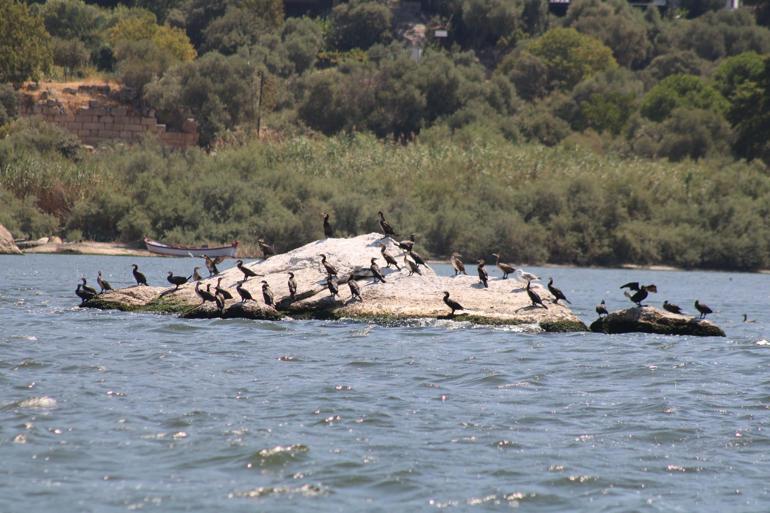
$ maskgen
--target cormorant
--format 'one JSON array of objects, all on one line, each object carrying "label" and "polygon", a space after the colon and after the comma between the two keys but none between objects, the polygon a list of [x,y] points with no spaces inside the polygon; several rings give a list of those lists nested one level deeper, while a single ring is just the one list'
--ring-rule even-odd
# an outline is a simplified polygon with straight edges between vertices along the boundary
[{"label": "cormorant", "polygon": [[601,303],[596,306],[595,308],[596,312],[599,316],[600,317],[603,315],[608,315],[608,312],[606,308],[606,304],[604,299],[602,299]]},{"label": "cormorant", "polygon": [[198,271],[200,268],[196,266],[193,271],[192,275],[190,276],[188,280],[197,281],[198,281],[202,280],[202,276],[200,275]]},{"label": "cormorant", "polygon": [[297,284],[293,272],[289,272],[288,287],[291,299],[294,300],[296,295],[297,288]]},{"label": "cormorant", "polygon": [[419,267],[416,263],[408,258],[408,253],[404,253],[404,265],[408,268],[409,272],[408,277],[415,273],[421,275]]},{"label": "cormorant", "polygon": [[549,276],[549,280],[547,286],[550,293],[554,296],[555,300],[552,302],[557,305],[559,300],[563,300],[570,304],[571,303],[565,296],[561,290],[553,286],[553,278]]},{"label": "cormorant", "polygon": [[683,315],[682,311],[680,307],[674,304],[670,303],[666,300],[664,300],[663,305],[663,309],[669,312],[676,314]]},{"label": "cormorant", "polygon": [[529,297],[532,303],[531,307],[532,306],[541,306],[545,309],[547,309],[547,306],[543,304],[542,300],[538,294],[533,290],[531,288],[531,280],[528,280],[526,290]]},{"label": "cormorant", "polygon": [[[223,312],[225,304],[225,301],[223,297],[219,294],[215,293],[214,296],[215,303],[220,311],[221,312]],[[210,290],[210,284],[207,285],[207,290],[211,291]]]},{"label": "cormorant", "polygon": [[450,294],[448,291],[444,291],[444,295],[443,300],[444,302],[451,310],[450,316],[453,317],[456,310],[465,310],[464,307],[454,300],[449,298]]},{"label": "cormorant", "polygon": [[274,296],[272,291],[267,281],[262,280],[262,288],[263,298],[266,305],[270,306],[274,306]]},{"label": "cormorant", "polygon": [[84,277],[81,278],[82,282],[82,289],[85,293],[92,294],[94,297],[97,293],[97,292],[94,288],[87,285],[87,279]]},{"label": "cormorant", "polygon": [[133,276],[137,283],[137,285],[147,285],[147,281],[145,275],[139,271],[138,270],[138,265],[136,264],[132,264],[133,269],[132,274],[133,272]]},{"label": "cormorant", "polygon": [[385,220],[384,215],[382,211],[378,211],[379,221],[379,225],[384,236],[395,236],[396,234],[392,226]]},{"label": "cormorant", "polygon": [[450,262],[455,272],[455,276],[459,274],[465,274],[467,275],[464,264],[460,258],[462,255],[456,252],[453,252],[450,258]]},{"label": "cormorant", "polygon": [[412,250],[415,243],[415,235],[411,234],[409,239],[400,241],[397,244],[399,248],[405,251],[410,251]]},{"label": "cormorant", "polygon": [[425,266],[427,269],[428,267],[424,259],[417,253],[412,250],[408,251],[409,256],[413,259],[416,264]]},{"label": "cormorant", "polygon": [[484,259],[480,259],[477,266],[478,274],[480,280],[483,284],[485,288],[488,288],[488,272],[484,269],[485,263]]},{"label": "cormorant", "polygon": [[249,300],[255,301],[254,299],[249,291],[242,286],[246,282],[243,280],[236,283],[236,292],[240,295],[241,299],[241,304]]},{"label": "cormorant", "polygon": [[334,231],[333,233],[333,228],[329,221],[329,214],[325,212],[322,213],[323,217],[323,226],[324,234],[326,238],[330,238],[333,237]]},{"label": "cormorant", "polygon": [[221,282],[223,278],[221,277],[217,280],[217,284],[215,288],[215,292],[223,297],[223,299],[227,300],[229,299],[233,299],[233,297],[231,293],[225,289],[221,287]]},{"label": "cormorant", "polygon": [[400,269],[395,258],[386,251],[386,246],[383,244],[379,244],[382,255],[387,264],[388,269],[391,265],[395,265],[396,269],[400,271]]},{"label": "cormorant", "polygon": [[111,286],[107,281],[103,279],[102,275],[102,271],[98,271],[97,282],[100,287],[102,293],[113,290]]},{"label": "cormorant", "polygon": [[358,299],[359,301],[363,301],[361,294],[360,286],[358,284],[356,280],[351,277],[348,281],[348,285],[350,290],[352,299]]},{"label": "cormorant", "polygon": [[338,292],[338,287],[336,283],[336,277],[332,275],[328,275],[327,278],[327,286],[330,292],[333,297],[337,295],[339,291]]},{"label": "cormorant", "polygon": [[384,277],[381,272],[379,267],[376,262],[376,258],[372,258],[371,261],[370,269],[373,274],[374,278],[375,278],[373,284],[380,280],[383,284],[386,282]]},{"label": "cormorant", "polygon": [[507,279],[508,275],[515,272],[517,270],[509,264],[500,262],[500,255],[496,253],[491,254],[496,257],[496,265],[503,273],[502,279]]},{"label": "cormorant", "polygon": [[81,298],[81,305],[82,305],[88,300],[92,299],[96,295],[85,291],[82,288],[82,284],[78,283],[77,287],[75,292],[77,296]]},{"label": "cormorant", "polygon": [[174,290],[178,289],[180,285],[186,284],[189,278],[182,276],[177,276],[173,275],[172,271],[168,271],[167,281],[173,285],[176,285]]},{"label": "cormorant", "polygon": [[321,259],[321,263],[324,267],[328,275],[335,276],[337,276],[338,270],[337,272],[337,268],[328,262],[325,254],[320,255]]},{"label": "cormorant", "polygon": [[701,303],[697,300],[696,299],[694,305],[696,309],[697,310],[698,310],[700,314],[699,318],[701,319],[705,319],[706,315],[714,312],[713,311],[712,309],[706,305]]},{"label": "cormorant", "polygon": [[257,276],[257,273],[256,273],[252,270],[244,266],[243,261],[239,259],[236,263],[237,268],[243,273],[244,277],[244,281],[247,280],[251,277],[253,277]]},{"label": "cormorant", "polygon": [[648,292],[658,293],[655,284],[645,285],[641,285],[637,282],[630,282],[623,285],[619,288],[628,288],[636,293],[632,294],[625,290],[623,294],[640,307],[642,307],[642,301],[648,296]]},{"label": "cormorant", "polygon": [[264,259],[266,259],[276,254],[275,247],[269,244],[264,240],[260,238],[257,241],[261,251],[262,251]]},{"label": "cormorant", "polygon": [[205,263],[206,267],[209,272],[209,277],[219,274],[219,271],[216,265],[224,261],[224,257],[220,256],[213,259],[208,256],[209,255],[204,255]]},{"label": "cormorant", "polygon": [[195,291],[198,296],[202,299],[201,305],[208,301],[209,302],[217,302],[215,295],[210,292],[210,284],[208,284],[206,290],[201,290],[199,287],[201,282],[196,282]]}]

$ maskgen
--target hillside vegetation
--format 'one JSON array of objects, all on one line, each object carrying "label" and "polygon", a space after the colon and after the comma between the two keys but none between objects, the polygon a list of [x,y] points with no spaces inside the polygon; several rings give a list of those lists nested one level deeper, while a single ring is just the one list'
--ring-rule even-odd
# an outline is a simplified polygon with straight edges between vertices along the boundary
[{"label": "hillside vegetation", "polygon": [[[421,3],[427,35],[421,57],[406,46],[395,21],[402,7],[398,1],[354,0],[305,16],[285,11],[280,0],[49,1],[39,2],[0,1],[0,52],[0,112],[0,222],[21,235],[59,234],[103,240],[137,240],[143,235],[187,243],[267,237],[285,249],[320,236],[320,211],[330,211],[340,232],[356,233],[376,228],[375,211],[384,209],[405,237],[414,232],[427,253],[444,257],[456,249],[470,258],[498,250],[514,261],[610,265],[629,262],[746,269],[769,266],[767,226],[770,152],[770,10],[765,2],[746,0],[742,10],[724,10],[722,0],[682,0],[666,12],[631,7],[625,0],[573,0],[563,17],[549,13],[547,0],[425,0]],[[200,149],[174,154],[150,142],[131,148],[115,147],[85,155],[71,136],[36,120],[19,120],[14,86],[27,79],[105,76],[119,80],[138,109],[155,110],[160,120],[173,127],[192,115],[200,123]],[[432,28],[447,28],[448,38],[435,39]],[[256,140],[256,124],[263,126],[263,140]]]}]

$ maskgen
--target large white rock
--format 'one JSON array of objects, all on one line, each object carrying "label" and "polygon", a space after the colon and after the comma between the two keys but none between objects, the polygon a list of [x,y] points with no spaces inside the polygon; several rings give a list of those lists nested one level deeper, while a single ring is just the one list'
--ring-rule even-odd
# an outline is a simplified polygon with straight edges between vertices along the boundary
[{"label": "large white rock", "polygon": [[2,225],[0,225],[0,254],[22,254],[21,250],[17,247],[14,241],[12,234]]}]

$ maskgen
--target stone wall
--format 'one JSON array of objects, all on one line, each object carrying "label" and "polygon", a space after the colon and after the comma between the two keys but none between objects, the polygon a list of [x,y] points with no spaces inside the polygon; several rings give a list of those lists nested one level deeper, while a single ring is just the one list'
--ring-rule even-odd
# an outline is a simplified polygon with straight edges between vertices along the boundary
[{"label": "stone wall", "polygon": [[185,121],[181,131],[168,131],[165,124],[159,124],[153,113],[143,115],[135,111],[129,106],[110,101],[90,100],[85,105],[69,109],[66,104],[58,99],[45,94],[40,96],[28,96],[21,101],[21,116],[41,116],[45,121],[58,125],[79,137],[84,144],[95,146],[117,142],[134,143],[138,142],[148,135],[157,137],[163,144],[176,148],[186,148],[196,145],[198,141],[197,123],[191,119]]}]

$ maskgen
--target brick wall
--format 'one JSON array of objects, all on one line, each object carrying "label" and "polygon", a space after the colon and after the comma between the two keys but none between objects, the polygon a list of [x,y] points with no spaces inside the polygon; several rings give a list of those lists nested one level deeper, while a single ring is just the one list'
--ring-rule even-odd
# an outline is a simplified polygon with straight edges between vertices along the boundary
[{"label": "brick wall", "polygon": [[145,116],[135,112],[128,106],[94,100],[90,100],[87,106],[78,107],[72,112],[67,109],[62,102],[54,98],[36,99],[28,97],[21,102],[21,114],[25,116],[41,116],[45,121],[58,125],[79,137],[84,144],[96,146],[103,144],[116,142],[135,143],[140,141],[148,135],[157,137],[163,144],[176,148],[186,148],[196,145],[198,141],[197,125],[193,119],[186,120],[181,131],[168,131],[166,125],[158,123],[154,115]]}]

